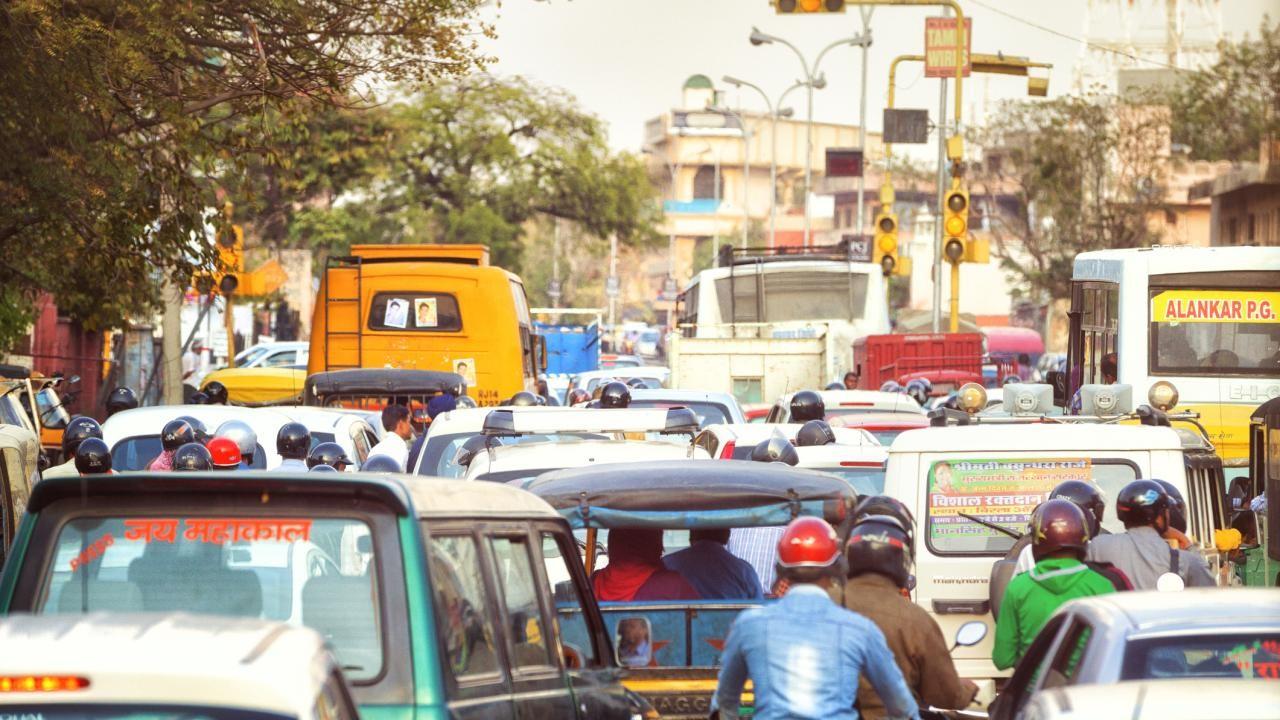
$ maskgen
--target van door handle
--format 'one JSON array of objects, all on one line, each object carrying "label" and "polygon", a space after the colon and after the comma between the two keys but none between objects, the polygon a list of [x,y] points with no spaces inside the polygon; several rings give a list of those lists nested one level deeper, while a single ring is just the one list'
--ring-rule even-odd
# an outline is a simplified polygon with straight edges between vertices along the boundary
[{"label": "van door handle", "polygon": [[988,614],[990,610],[990,603],[989,599],[975,600],[945,600],[933,599],[932,604],[934,614],[960,614],[983,615]]}]

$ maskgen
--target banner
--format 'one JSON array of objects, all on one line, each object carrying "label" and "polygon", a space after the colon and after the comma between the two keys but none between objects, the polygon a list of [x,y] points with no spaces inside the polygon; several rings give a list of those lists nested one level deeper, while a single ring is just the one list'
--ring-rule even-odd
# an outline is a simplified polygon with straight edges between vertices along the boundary
[{"label": "banner", "polygon": [[[929,536],[931,544],[942,550],[974,550],[973,541],[981,542],[988,538],[1008,538],[1002,533],[960,515],[966,514],[1020,533],[1025,531],[1030,513],[1059,484],[1068,480],[1092,481],[1091,461],[1086,458],[1063,458],[1033,459],[976,459],[935,462],[930,469],[928,489]],[[959,542],[971,547],[954,547]]]},{"label": "banner", "polygon": [[[957,23],[955,18],[932,17],[926,18],[925,35],[925,78],[954,78],[956,74],[956,52],[959,44],[956,37]],[[972,18],[965,18],[965,36],[962,73],[965,78],[971,74]]]},{"label": "banner", "polygon": [[1188,290],[1168,290],[1157,294],[1152,298],[1151,311],[1152,322],[1163,323],[1257,323],[1280,324],[1280,291]]}]

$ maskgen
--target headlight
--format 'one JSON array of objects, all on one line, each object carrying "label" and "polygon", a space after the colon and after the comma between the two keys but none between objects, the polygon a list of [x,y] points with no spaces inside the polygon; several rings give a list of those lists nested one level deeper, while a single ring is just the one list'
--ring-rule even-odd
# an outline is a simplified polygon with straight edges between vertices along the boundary
[{"label": "headlight", "polygon": [[1170,382],[1161,380],[1155,383],[1151,387],[1148,394],[1149,403],[1154,407],[1166,412],[1176,406],[1179,399],[1179,395],[1175,386]]},{"label": "headlight", "polygon": [[973,414],[982,410],[986,407],[987,401],[987,394],[984,387],[976,383],[967,383],[959,389],[957,397],[957,403],[958,407],[968,413]]}]

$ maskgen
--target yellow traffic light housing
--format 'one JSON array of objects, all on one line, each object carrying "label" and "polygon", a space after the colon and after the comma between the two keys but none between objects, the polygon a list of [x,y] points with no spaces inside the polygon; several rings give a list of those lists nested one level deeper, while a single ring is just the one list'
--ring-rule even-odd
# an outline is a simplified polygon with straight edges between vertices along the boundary
[{"label": "yellow traffic light housing", "polygon": [[880,265],[885,276],[893,275],[899,266],[898,247],[898,220],[896,214],[883,210],[875,219],[873,246],[873,261]]},{"label": "yellow traffic light housing", "polygon": [[224,294],[234,293],[239,285],[239,276],[244,273],[243,250],[244,243],[242,226],[235,224],[231,224],[218,234],[217,240],[218,266],[216,276],[218,289]]},{"label": "yellow traffic light housing", "polygon": [[944,197],[943,217],[944,245],[944,254],[950,262],[957,263],[963,260],[968,239],[968,227],[969,193],[961,187],[957,179]]},{"label": "yellow traffic light housing", "polygon": [[846,0],[773,0],[773,4],[777,14],[802,14],[825,13],[843,13],[846,9]]}]

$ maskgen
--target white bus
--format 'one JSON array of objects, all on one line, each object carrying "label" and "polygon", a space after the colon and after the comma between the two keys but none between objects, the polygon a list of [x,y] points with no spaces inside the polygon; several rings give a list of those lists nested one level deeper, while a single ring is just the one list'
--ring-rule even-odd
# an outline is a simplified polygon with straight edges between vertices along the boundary
[{"label": "white bus", "polygon": [[1158,247],[1154,248],[1096,251],[1077,255],[1073,270],[1067,381],[1069,398],[1084,383],[1120,382],[1133,385],[1135,397],[1145,397],[1152,384],[1165,379],[1179,391],[1178,409],[1198,412],[1225,465],[1239,469],[1247,465],[1249,413],[1261,403],[1280,394],[1280,247]]}]

